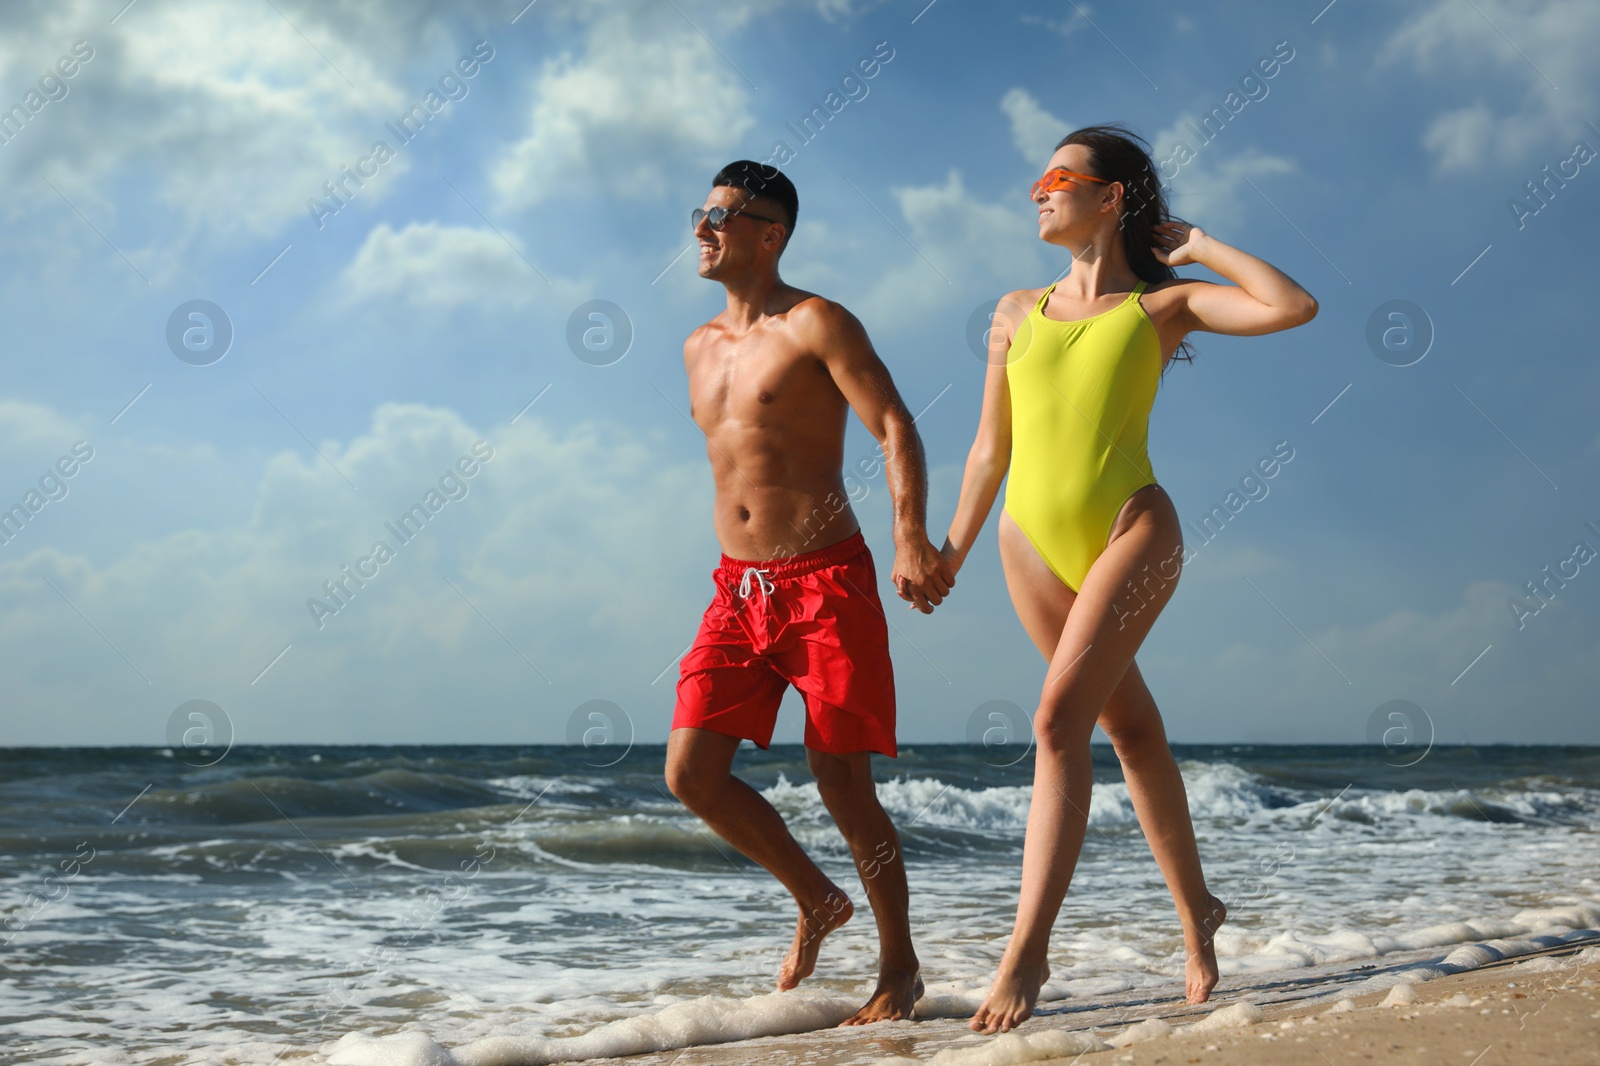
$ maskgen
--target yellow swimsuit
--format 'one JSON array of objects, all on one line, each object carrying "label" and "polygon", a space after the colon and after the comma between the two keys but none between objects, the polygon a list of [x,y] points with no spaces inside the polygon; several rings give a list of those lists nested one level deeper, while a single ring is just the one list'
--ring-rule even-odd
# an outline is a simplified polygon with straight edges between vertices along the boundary
[{"label": "yellow swimsuit", "polygon": [[1148,422],[1160,377],[1162,357],[1157,332],[1137,299],[1147,283],[1140,281],[1121,305],[1091,318],[1065,322],[1047,318],[1042,311],[1055,285],[1049,287],[1017,329],[1008,357],[1007,376],[1012,418],[1012,453],[1004,507],[1054,573],[1075,592],[1107,544],[1117,513],[1135,490],[1156,483],[1147,452]]}]

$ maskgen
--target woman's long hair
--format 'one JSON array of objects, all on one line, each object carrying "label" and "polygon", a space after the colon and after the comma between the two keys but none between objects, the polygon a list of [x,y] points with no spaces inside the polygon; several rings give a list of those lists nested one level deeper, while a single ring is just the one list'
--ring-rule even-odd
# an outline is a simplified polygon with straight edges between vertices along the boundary
[{"label": "woman's long hair", "polygon": [[[1152,283],[1177,277],[1175,270],[1157,259],[1152,251],[1155,225],[1171,219],[1159,176],[1142,137],[1121,124],[1112,123],[1079,128],[1057,143],[1056,150],[1075,143],[1085,146],[1091,154],[1087,172],[1110,182],[1121,182],[1124,188],[1123,209],[1120,221],[1125,254],[1131,269],[1139,278]],[[1171,358],[1192,361],[1192,347],[1185,339]]]}]

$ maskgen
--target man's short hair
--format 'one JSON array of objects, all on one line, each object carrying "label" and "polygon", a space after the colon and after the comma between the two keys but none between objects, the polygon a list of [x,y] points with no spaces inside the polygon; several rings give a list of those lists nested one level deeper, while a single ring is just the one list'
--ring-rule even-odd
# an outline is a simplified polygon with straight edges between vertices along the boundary
[{"label": "man's short hair", "polygon": [[794,184],[775,167],[749,160],[739,160],[726,165],[713,178],[712,187],[737,187],[745,189],[751,196],[767,200],[782,208],[786,216],[784,243],[785,248],[793,232],[798,208],[798,196]]}]

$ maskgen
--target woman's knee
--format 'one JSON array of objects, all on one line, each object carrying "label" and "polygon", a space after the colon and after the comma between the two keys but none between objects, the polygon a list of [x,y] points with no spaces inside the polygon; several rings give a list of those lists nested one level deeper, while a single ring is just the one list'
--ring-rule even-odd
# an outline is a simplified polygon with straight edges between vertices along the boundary
[{"label": "woman's knee", "polygon": [[1092,717],[1085,723],[1083,714],[1074,713],[1071,707],[1061,703],[1052,703],[1041,706],[1034,715],[1033,730],[1035,741],[1041,753],[1056,757],[1081,755],[1086,757],[1094,725]]},{"label": "woman's knee", "polygon": [[1124,764],[1141,762],[1149,759],[1170,757],[1170,749],[1159,715],[1152,713],[1147,715],[1132,716],[1126,719],[1118,718],[1102,721],[1100,725],[1119,759]]},{"label": "woman's knee", "polygon": [[1102,712],[1097,724],[1112,745],[1120,761],[1127,763],[1169,752],[1163,721],[1154,699],[1143,680],[1136,663],[1132,663],[1121,679]]}]

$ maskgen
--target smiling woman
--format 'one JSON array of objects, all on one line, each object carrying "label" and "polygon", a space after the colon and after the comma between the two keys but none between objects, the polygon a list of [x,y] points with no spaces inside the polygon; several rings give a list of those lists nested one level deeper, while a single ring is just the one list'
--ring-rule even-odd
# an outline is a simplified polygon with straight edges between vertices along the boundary
[{"label": "smiling woman", "polygon": [[[1156,479],[1148,451],[1149,421],[1160,378],[1194,329],[1239,335],[1276,332],[1310,321],[1317,301],[1283,272],[1169,215],[1162,183],[1140,137],[1124,126],[1109,124],[1076,129],[1056,145],[1044,177],[1030,185],[1040,239],[1070,252],[1069,268],[1046,288],[1014,291],[1001,300],[994,318],[981,416],[943,553],[959,570],[1005,481],[1007,490],[999,527],[1001,560],[1017,617],[1049,665],[1033,721],[1038,746],[1018,905],[1008,946],[987,997],[969,1024],[982,1033],[1009,1030],[1031,1016],[1049,972],[1049,940],[1084,845],[1092,779],[1090,738],[1097,727],[1110,738],[1139,803],[1138,816],[1176,905],[1185,945],[1185,986],[1190,1003],[1205,1002],[1220,976],[1214,939],[1229,910],[1206,886],[1181,775],[1169,748],[1159,710],[1133,659],[1174,591],[1184,544],[1174,504]],[[1173,268],[1192,263],[1207,266],[1236,284],[1226,286],[1180,278]]]}]

